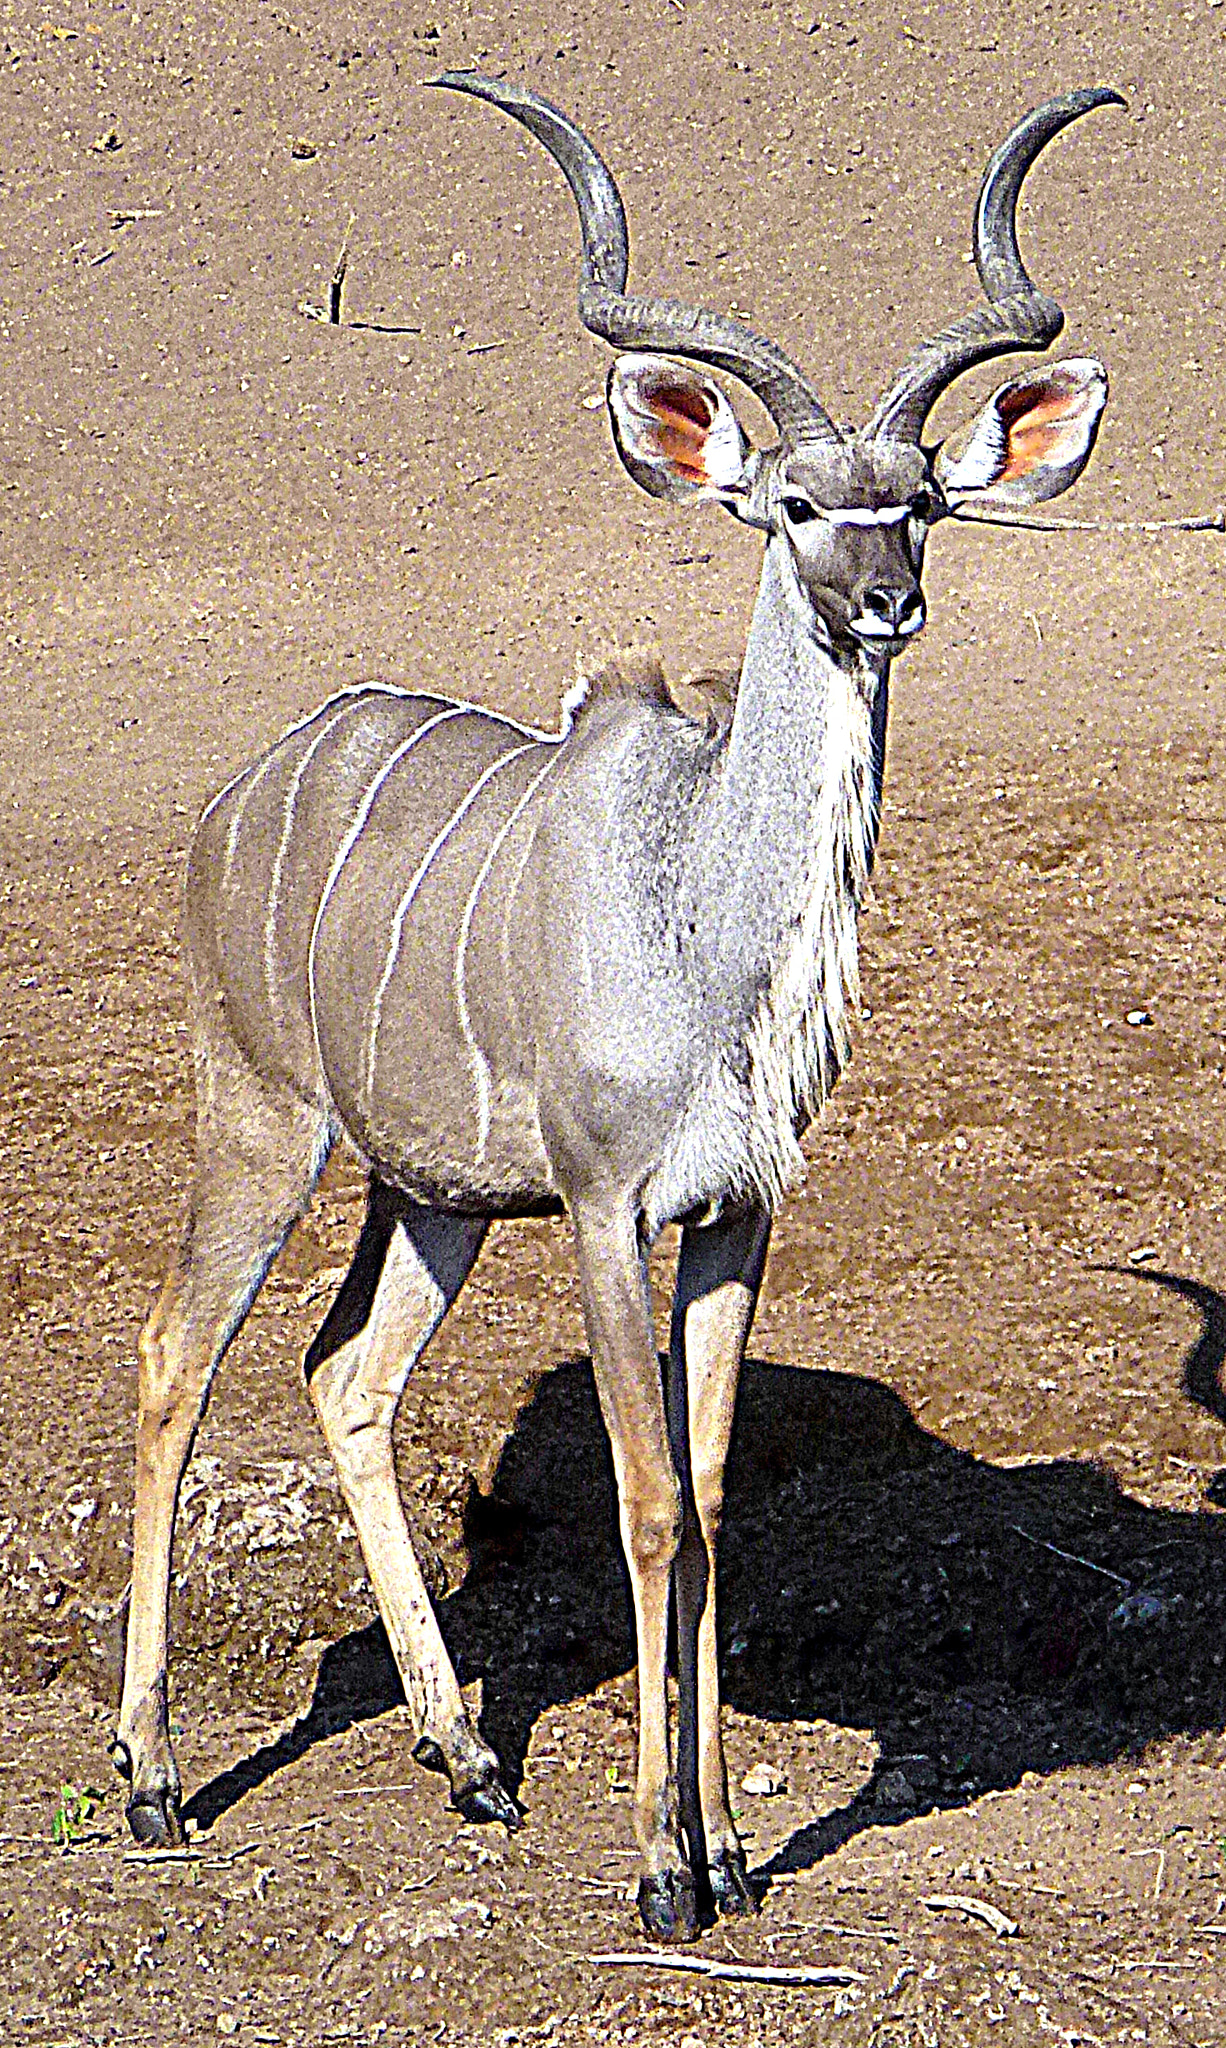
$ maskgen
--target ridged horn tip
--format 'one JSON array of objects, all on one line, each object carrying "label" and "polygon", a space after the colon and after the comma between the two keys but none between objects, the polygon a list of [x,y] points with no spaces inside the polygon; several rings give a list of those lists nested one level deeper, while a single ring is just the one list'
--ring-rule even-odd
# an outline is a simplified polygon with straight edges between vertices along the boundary
[{"label": "ridged horn tip", "polygon": [[1048,142],[1070,123],[1099,106],[1127,104],[1113,88],[1090,86],[1044,103],[1023,117],[993,153],[984,176],[975,213],[973,245],[976,267],[988,304],[966,314],[915,350],[878,404],[866,431],[918,441],[929,413],[946,387],[968,368],[1014,350],[1049,348],[1064,324],[1059,302],[1035,286],[1022,262],[1017,239],[1016,211],[1023,180]]},{"label": "ridged horn tip", "polygon": [[449,88],[484,101],[518,121],[544,145],[563,171],[578,206],[582,234],[584,276],[587,282],[621,294],[625,287],[629,256],[628,233],[623,206],[613,176],[589,138],[560,110],[526,88],[473,71],[449,71],[425,82],[431,86]]},{"label": "ridged horn tip", "polygon": [[1125,108],[1128,104],[1114,88],[1100,86],[1079,89],[1041,104],[1024,117],[993,153],[984,175],[976,211],[974,234],[975,258],[983,289],[990,300],[999,300],[1031,284],[1020,258],[1016,236],[1016,209],[1023,180],[1046,145],[1063,129],[1092,110],[1109,104]]},{"label": "ridged horn tip", "polygon": [[757,394],[780,428],[833,434],[837,431],[805,376],[777,345],[756,334],[734,317],[663,299],[626,295],[628,237],[624,209],[613,175],[590,139],[561,110],[528,89],[472,71],[446,72],[428,82],[483,99],[517,120],[543,143],[566,177],[578,208],[583,246],[583,267],[579,295],[579,315],[586,328],[620,349],[657,350],[708,363],[738,378]]}]

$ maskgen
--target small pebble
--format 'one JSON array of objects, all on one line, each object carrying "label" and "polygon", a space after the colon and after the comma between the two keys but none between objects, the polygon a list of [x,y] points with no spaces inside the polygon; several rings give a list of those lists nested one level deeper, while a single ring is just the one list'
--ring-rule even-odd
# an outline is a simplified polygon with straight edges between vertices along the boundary
[{"label": "small pebble", "polygon": [[742,1780],[741,1789],[751,1796],[768,1797],[775,1796],[786,1790],[786,1779],[766,1762],[756,1763]]},{"label": "small pebble", "polygon": [[1151,1025],[1153,1021],[1151,1014],[1143,1009],[1134,1009],[1127,1012],[1125,1021],[1130,1027],[1137,1028]]},{"label": "small pebble", "polygon": [[1168,1617],[1172,1608],[1172,1601],[1161,1593],[1143,1590],[1127,1595],[1118,1605],[1108,1618],[1110,1622],[1124,1628],[1145,1627]]},{"label": "small pebble", "polygon": [[900,1768],[884,1771],[876,1783],[875,1794],[876,1804],[886,1807],[912,1807],[915,1802],[915,1790],[908,1776]]}]

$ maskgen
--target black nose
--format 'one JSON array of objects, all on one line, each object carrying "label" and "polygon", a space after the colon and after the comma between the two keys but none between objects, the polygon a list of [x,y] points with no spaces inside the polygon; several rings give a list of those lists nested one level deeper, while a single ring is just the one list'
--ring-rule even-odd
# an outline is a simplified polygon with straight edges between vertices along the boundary
[{"label": "black nose", "polygon": [[866,614],[878,620],[892,633],[902,636],[918,631],[925,622],[925,606],[922,592],[915,586],[900,587],[876,586],[865,591],[862,603]]}]

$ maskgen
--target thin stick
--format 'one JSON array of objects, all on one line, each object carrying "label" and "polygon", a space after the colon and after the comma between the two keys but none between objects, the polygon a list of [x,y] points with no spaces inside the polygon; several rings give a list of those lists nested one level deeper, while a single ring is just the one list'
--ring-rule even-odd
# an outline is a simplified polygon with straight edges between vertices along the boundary
[{"label": "thin stick", "polygon": [[901,1942],[901,1935],[893,1929],[855,1927],[839,1923],[820,1923],[818,1928],[819,1932],[848,1936],[857,1939],[879,1940],[896,1945]]},{"label": "thin stick", "polygon": [[1035,1546],[1042,1548],[1065,1561],[1071,1562],[1111,1580],[1129,1591],[1133,1590],[1131,1581],[1087,1559],[1063,1550],[1044,1540],[1036,1538],[1017,1525],[1010,1525],[1013,1533]]},{"label": "thin stick", "polygon": [[716,1979],[787,1986],[806,1985],[846,1985],[865,1981],[862,1973],[848,1968],[805,1965],[779,1966],[724,1962],[667,1951],[589,1953],[584,1959],[592,1965],[658,1968]]},{"label": "thin stick", "polygon": [[979,524],[1041,532],[1137,532],[1153,534],[1169,531],[1226,531],[1226,508],[1220,508],[1211,514],[1153,521],[1106,521],[1057,518],[1033,519],[1004,516],[982,511],[954,510],[952,517],[967,525]]},{"label": "thin stick", "polygon": [[251,1840],[232,1851],[210,1856],[202,1854],[200,1849],[190,1845],[174,1848],[148,1850],[132,1849],[124,1852],[121,1860],[126,1863],[149,1866],[172,1863],[199,1863],[202,1867],[215,1868],[229,1867],[246,1855],[267,1845],[258,1840]]},{"label": "thin stick", "polygon": [[121,1859],[125,1863],[149,1867],[172,1863],[193,1863],[202,1861],[201,1852],[188,1846],[183,1847],[149,1850],[131,1849],[124,1852]]},{"label": "thin stick", "polygon": [[923,1903],[930,1911],[956,1911],[981,1921],[1000,1939],[1018,1934],[1018,1924],[988,1903],[966,1895],[934,1895],[924,1899]]},{"label": "thin stick", "polygon": [[351,211],[330,284],[328,304],[328,319],[330,324],[341,324],[342,296],[348,261],[349,238],[357,215]]},{"label": "thin stick", "polygon": [[409,1792],[421,1789],[421,1780],[416,1780],[387,1784],[380,1783],[375,1784],[339,1785],[331,1787],[331,1796],[344,1796],[377,1795]]},{"label": "thin stick", "polygon": [[624,1895],[625,1883],[605,1878],[594,1878],[524,1845],[519,1849],[526,1863],[538,1869],[548,1870],[568,1881],[573,1882],[606,1896]]}]

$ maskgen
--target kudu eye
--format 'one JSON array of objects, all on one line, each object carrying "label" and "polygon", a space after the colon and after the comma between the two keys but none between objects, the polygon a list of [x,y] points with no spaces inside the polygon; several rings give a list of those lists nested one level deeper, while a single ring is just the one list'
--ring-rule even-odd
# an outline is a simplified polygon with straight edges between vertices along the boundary
[{"label": "kudu eye", "polygon": [[790,524],[799,525],[809,522],[818,516],[817,509],[806,498],[790,495],[782,498],[782,509]]}]

